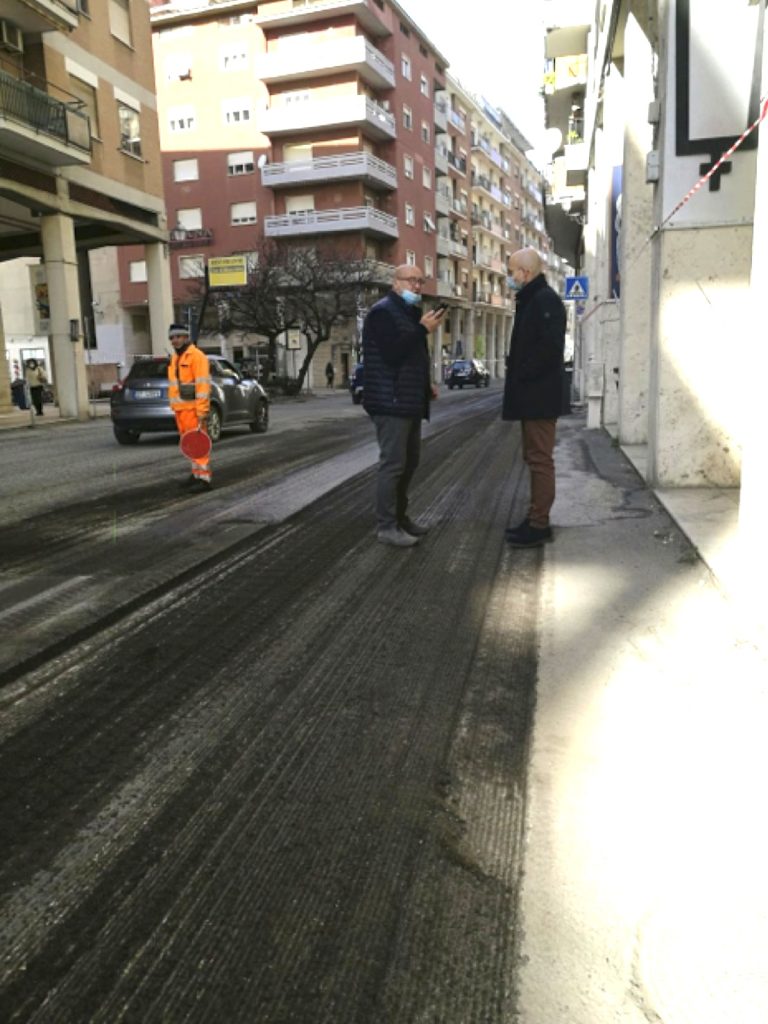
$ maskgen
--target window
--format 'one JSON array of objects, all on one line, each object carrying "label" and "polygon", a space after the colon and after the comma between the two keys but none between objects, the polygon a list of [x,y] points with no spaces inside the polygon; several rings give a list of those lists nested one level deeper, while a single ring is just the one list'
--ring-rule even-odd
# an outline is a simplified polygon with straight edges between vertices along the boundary
[{"label": "window", "polygon": [[430,256],[425,256],[424,261],[424,272],[425,278],[433,278],[434,274],[434,269],[433,258]]},{"label": "window", "polygon": [[424,166],[423,169],[423,187],[430,189],[432,188],[432,172],[430,167]]},{"label": "window", "polygon": [[404,164],[404,173],[407,178],[412,179],[414,178],[414,164],[413,157],[405,153],[403,158]]},{"label": "window", "polygon": [[286,92],[279,95],[283,105],[288,105],[296,103],[308,102],[311,97],[310,90],[300,90],[296,91]]},{"label": "window", "polygon": [[414,207],[409,203],[405,203],[405,223],[410,226],[415,226],[415,216]]},{"label": "window", "polygon": [[236,203],[230,205],[230,223],[233,225],[249,224],[256,223],[257,217],[257,209],[255,201],[248,201]]},{"label": "window", "polygon": [[229,176],[235,176],[254,173],[254,155],[253,151],[243,151],[227,154],[227,171]]},{"label": "window", "polygon": [[84,112],[88,115],[90,122],[90,130],[93,137],[100,137],[97,97],[97,88],[98,80],[94,78],[93,82],[83,80],[78,75],[70,73],[69,91],[84,104]]},{"label": "window", "polygon": [[171,132],[180,132],[191,131],[196,128],[196,115],[194,107],[189,105],[185,106],[173,107],[168,110],[169,127]]},{"label": "window", "polygon": [[286,197],[285,203],[286,209],[286,213],[301,213],[314,211],[315,207],[313,194]]},{"label": "window", "polygon": [[188,54],[174,54],[167,57],[165,63],[165,75],[167,81],[187,80],[191,80],[191,56]]},{"label": "window", "polygon": [[406,250],[406,264],[410,266],[416,266],[416,256],[415,251],[411,250]]},{"label": "window", "polygon": [[251,100],[247,97],[241,97],[225,100],[222,103],[223,120],[227,124],[236,124],[250,121],[251,115]]},{"label": "window", "polygon": [[413,115],[412,110],[408,105],[403,105],[403,127],[409,130],[412,130],[413,122]]},{"label": "window", "polygon": [[408,27],[401,21],[399,25],[401,33],[407,37],[411,36],[410,35],[410,31]]},{"label": "window", "polygon": [[433,219],[430,215],[425,213],[423,219],[423,223],[424,231],[428,233],[433,232],[436,230],[435,224]]},{"label": "window", "polygon": [[140,283],[147,282],[147,267],[146,260],[139,260],[137,261],[131,261],[129,265],[129,280],[133,283]]},{"label": "window", "polygon": [[131,36],[129,0],[109,0],[109,22],[111,34],[125,44],[130,46],[132,41]]},{"label": "window", "polygon": [[205,261],[203,255],[188,255],[179,257],[179,275],[180,279],[186,279],[203,278],[205,275]]},{"label": "window", "polygon": [[423,74],[421,74],[420,79],[420,90],[421,94],[427,97],[429,96],[429,83],[427,77]]},{"label": "window", "polygon": [[228,72],[248,69],[248,54],[247,50],[243,45],[239,44],[233,44],[221,50],[220,59],[220,66],[223,71]]},{"label": "window", "polygon": [[199,170],[197,157],[188,159],[177,160],[173,161],[173,180],[176,182],[199,180]]},{"label": "window", "polygon": [[201,208],[183,208],[176,211],[176,224],[190,231],[202,229],[202,212]]},{"label": "window", "polygon": [[141,158],[141,135],[140,116],[138,110],[119,100],[117,105],[120,131],[120,151]]},{"label": "window", "polygon": [[430,144],[431,135],[431,131],[429,123],[425,121],[422,121],[421,130],[421,135],[422,139],[426,144]]},{"label": "window", "polygon": [[407,55],[403,54],[401,56],[401,72],[404,78],[410,80],[412,76],[411,71],[411,63],[410,59]]}]

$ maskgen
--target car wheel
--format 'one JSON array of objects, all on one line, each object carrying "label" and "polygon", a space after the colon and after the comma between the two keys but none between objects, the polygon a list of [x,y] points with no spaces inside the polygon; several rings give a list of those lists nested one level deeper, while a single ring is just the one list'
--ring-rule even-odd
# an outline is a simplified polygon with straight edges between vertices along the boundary
[{"label": "car wheel", "polygon": [[113,426],[113,431],[115,438],[119,444],[126,445],[134,445],[139,442],[140,434],[136,432],[115,426]]},{"label": "car wheel", "polygon": [[256,417],[249,425],[251,432],[256,433],[266,433],[269,423],[269,410],[266,402],[260,401],[257,408]]},{"label": "car wheel", "polygon": [[222,430],[222,423],[220,411],[217,407],[212,405],[209,410],[207,431],[212,443],[216,442],[220,439]]}]

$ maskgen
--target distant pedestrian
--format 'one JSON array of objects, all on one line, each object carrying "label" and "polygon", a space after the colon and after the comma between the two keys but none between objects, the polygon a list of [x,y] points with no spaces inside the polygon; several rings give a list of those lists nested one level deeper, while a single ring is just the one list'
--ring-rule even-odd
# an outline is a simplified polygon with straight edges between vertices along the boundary
[{"label": "distant pedestrian", "polygon": [[509,257],[507,284],[517,294],[516,310],[507,362],[502,418],[521,422],[524,461],[528,465],[530,480],[530,502],[527,517],[517,526],[506,530],[506,539],[514,547],[535,547],[553,539],[549,516],[555,497],[554,450],[557,418],[563,413],[565,324],[566,320],[564,305],[559,296],[545,281],[541,257],[533,248],[523,248]]},{"label": "distant pedestrian", "polygon": [[402,547],[414,546],[428,530],[408,517],[408,488],[420,458],[421,420],[429,418],[430,399],[437,398],[437,389],[431,382],[431,370],[427,337],[442,321],[445,312],[432,310],[421,316],[421,291],[425,281],[418,266],[402,265],[397,267],[391,291],[370,309],[363,324],[363,359],[365,370],[363,405],[375,425],[379,447],[376,499],[377,539],[382,543]]},{"label": "distant pedestrian", "polygon": [[31,400],[37,416],[43,415],[44,387],[47,382],[47,378],[42,367],[35,358],[28,358],[25,364],[25,381],[29,390]]},{"label": "distant pedestrian", "polygon": [[335,369],[332,362],[330,360],[325,367],[325,374],[328,388],[333,388],[335,375]]},{"label": "distant pedestrian", "polygon": [[[188,328],[181,324],[170,324],[169,339],[174,351],[168,366],[169,399],[180,436],[189,431],[201,430],[207,434],[211,381],[208,357],[192,342]],[[191,460],[193,473],[181,484],[185,489],[203,492],[211,489],[212,479],[209,455]]]}]

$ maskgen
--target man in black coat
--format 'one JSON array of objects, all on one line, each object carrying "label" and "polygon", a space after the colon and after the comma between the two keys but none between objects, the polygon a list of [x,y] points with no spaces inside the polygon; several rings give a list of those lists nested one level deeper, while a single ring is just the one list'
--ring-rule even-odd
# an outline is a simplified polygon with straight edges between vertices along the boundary
[{"label": "man in black coat", "polygon": [[547,283],[542,271],[542,259],[533,248],[524,248],[509,257],[507,283],[517,294],[516,311],[507,363],[502,419],[521,421],[524,460],[530,473],[530,502],[528,514],[521,524],[506,531],[506,538],[513,547],[535,547],[553,539],[549,516],[555,497],[555,473],[553,456],[557,418],[563,411],[564,350],[566,317],[563,303],[557,294]]},{"label": "man in black coat", "polygon": [[419,461],[421,437],[421,420],[429,418],[430,399],[437,398],[437,388],[432,384],[427,336],[442,320],[444,312],[431,311],[421,314],[421,293],[424,281],[421,270],[416,266],[402,265],[397,267],[391,291],[370,309],[363,324],[364,407],[374,423],[380,450],[376,492],[377,538],[380,542],[399,547],[412,547],[428,529],[412,520],[407,515],[409,485]]}]

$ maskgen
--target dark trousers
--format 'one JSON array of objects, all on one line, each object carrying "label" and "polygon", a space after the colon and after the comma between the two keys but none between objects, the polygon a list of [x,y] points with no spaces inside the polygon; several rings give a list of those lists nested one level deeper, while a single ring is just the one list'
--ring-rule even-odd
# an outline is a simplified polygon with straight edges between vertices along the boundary
[{"label": "dark trousers", "polygon": [[549,525],[549,514],[555,499],[555,472],[553,454],[555,442],[556,426],[556,419],[522,420],[523,458],[529,468],[530,478],[530,502],[528,518],[533,527],[543,528]]},{"label": "dark trousers", "polygon": [[421,418],[406,418],[384,415],[372,415],[379,446],[379,458],[376,494],[376,513],[379,530],[395,527],[406,518],[408,503],[408,488],[420,458],[421,438]]},{"label": "dark trousers", "polygon": [[30,396],[37,415],[43,415],[43,386],[30,386]]}]

